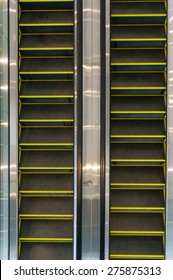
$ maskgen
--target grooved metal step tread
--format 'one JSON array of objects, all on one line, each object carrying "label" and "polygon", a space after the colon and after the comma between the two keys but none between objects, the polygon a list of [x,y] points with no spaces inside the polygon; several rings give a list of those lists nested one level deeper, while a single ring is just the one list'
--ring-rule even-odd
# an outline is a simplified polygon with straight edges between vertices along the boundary
[{"label": "grooved metal step tread", "polygon": [[53,127],[55,128],[50,127],[48,128],[44,127],[44,128],[35,127],[29,128],[22,127],[20,141],[21,145],[23,143],[30,145],[28,144],[37,143],[44,144],[49,143],[53,143],[58,144],[56,143],[68,144],[72,144],[73,142],[73,137],[74,131],[73,127],[67,127],[59,128]]},{"label": "grooved metal step tread", "polygon": [[111,112],[122,111],[163,111],[165,110],[164,97],[165,96],[118,96],[116,97],[112,97],[111,100]]},{"label": "grooved metal step tread", "polygon": [[72,238],[73,236],[73,221],[51,220],[22,220],[21,224],[20,237],[21,238]]},{"label": "grooved metal step tread", "polygon": [[135,88],[135,87],[140,88],[146,87],[147,88],[165,88],[166,90],[166,84],[165,80],[164,75],[163,73],[115,73],[117,74],[113,73],[111,75],[111,88],[115,88],[115,89],[120,87],[129,89],[128,88],[130,87]]},{"label": "grooved metal step tread", "polygon": [[30,173],[32,174],[22,173],[21,177],[20,190],[26,190],[30,191],[35,190],[53,190],[57,191],[61,190],[62,191],[67,190],[72,191],[73,189],[73,175],[65,174],[47,174],[43,173],[37,174]]},{"label": "grooved metal step tread", "polygon": [[42,196],[44,197],[22,197],[21,199],[21,203],[19,211],[19,214],[59,214],[64,215],[73,214],[73,198],[71,197],[46,197]]},{"label": "grooved metal step tread", "polygon": [[40,151],[22,151],[20,165],[20,167],[62,167],[64,168],[73,166],[73,151],[57,151],[53,150],[49,151],[42,150]]},{"label": "grooved metal step tread", "polygon": [[163,213],[116,213],[112,213],[110,217],[110,231],[164,231]]},{"label": "grooved metal step tread", "polygon": [[35,104],[27,105],[29,104],[24,105],[23,103],[20,116],[20,121],[23,120],[68,120],[73,120],[73,104],[45,104],[39,105],[41,104]]},{"label": "grooved metal step tread", "polygon": [[59,58],[52,57],[48,58],[46,57],[42,58],[34,57],[31,57],[27,58],[22,58],[21,65],[20,69],[19,74],[27,74],[31,73],[32,74],[36,73],[40,74],[43,73],[47,74],[52,73],[56,73],[73,74],[73,58],[63,58],[59,57]]},{"label": "grooved metal step tread", "polygon": [[19,50],[30,50],[30,49],[34,50],[53,49],[61,49],[59,50],[73,49],[73,35],[60,34],[54,35],[40,35],[42,34],[36,35],[32,35],[22,34],[20,43]]},{"label": "grooved metal step tread", "polygon": [[117,237],[110,237],[110,254],[127,254],[132,255],[136,254],[143,255],[162,255],[164,254],[163,243],[163,238],[158,236],[159,237],[148,237],[130,236],[124,236],[120,237],[116,236]]},{"label": "grooved metal step tread", "polygon": [[32,10],[30,11],[24,12],[22,11],[19,23],[19,26],[26,25],[48,25],[50,24],[55,25],[53,24],[62,25],[73,25],[73,11],[65,11],[65,12],[60,10],[58,11],[46,11],[46,10],[42,12],[38,11],[33,12]]},{"label": "grooved metal step tread", "polygon": [[161,65],[165,64],[166,66],[166,60],[165,56],[164,51],[163,49],[129,49],[123,50],[119,49],[117,50],[112,50],[111,53],[111,63],[112,65],[131,64],[137,64],[141,65],[144,64],[153,65],[157,65],[161,64]]},{"label": "grooved metal step tread", "polygon": [[164,174],[162,166],[117,166],[115,167],[111,167],[111,183],[115,183],[134,184],[144,184],[165,184]]},{"label": "grooved metal step tread", "polygon": [[123,40],[127,40],[127,41],[131,39],[135,41],[136,40],[153,40],[153,41],[157,40],[166,41],[166,38],[164,25],[162,26],[154,26],[150,25],[146,26],[134,26],[128,25],[126,26],[111,26],[111,40],[114,41]]},{"label": "grooved metal step tread", "polygon": [[19,0],[20,5],[22,10],[46,10],[44,11],[51,9],[73,9],[74,0],[36,0],[38,1],[32,0]]},{"label": "grooved metal step tread", "polygon": [[[161,136],[165,135],[164,122],[163,120],[142,120],[138,119],[140,120],[115,120],[111,121],[111,137],[114,136],[119,136],[123,135],[128,137],[129,136],[135,135],[136,136]],[[111,104],[112,106],[112,101]]]},{"label": "grooved metal step tread", "polygon": [[164,202],[163,191],[161,190],[113,190],[111,193],[110,200],[110,204],[111,208],[114,207],[160,207],[164,207]]},{"label": "grooved metal step tread", "polygon": [[160,159],[164,160],[165,158],[164,151],[164,147],[162,143],[117,143],[111,145],[111,160],[116,159],[114,160],[118,160],[123,159],[123,160],[127,159],[132,159],[137,160],[142,159],[147,160],[160,160]]},{"label": "grooved metal step tread", "polygon": [[29,97],[34,96],[45,96],[49,97],[54,96],[58,96],[62,97],[71,96],[71,98],[74,94],[74,86],[73,81],[43,81],[34,81],[30,80],[32,81],[22,81],[21,86],[20,93],[20,97],[27,96]]},{"label": "grooved metal step tread", "polygon": [[139,14],[144,15],[158,15],[158,16],[167,14],[166,13],[165,8],[165,6],[163,2],[134,2],[136,1],[132,2],[124,1],[120,3],[112,2],[111,5],[111,16],[115,16],[117,17],[123,15],[125,16],[132,15],[134,16]]},{"label": "grooved metal step tread", "polygon": [[23,242],[21,246],[21,251],[20,258],[18,259],[25,260],[72,260],[73,258],[73,245],[64,243],[63,244],[59,243],[39,243]]}]

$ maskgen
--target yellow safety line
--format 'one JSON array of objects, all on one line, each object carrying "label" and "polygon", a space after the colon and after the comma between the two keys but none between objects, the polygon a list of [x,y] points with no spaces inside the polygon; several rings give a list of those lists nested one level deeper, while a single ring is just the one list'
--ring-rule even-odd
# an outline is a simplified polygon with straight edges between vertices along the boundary
[{"label": "yellow safety line", "polygon": [[165,187],[165,183],[111,183],[111,186],[144,186],[159,187]]},{"label": "yellow safety line", "polygon": [[35,32],[31,33],[27,33],[23,32],[20,34],[23,36],[36,36],[40,35],[38,36],[43,35],[53,35],[64,36],[73,35],[73,32],[61,33],[58,32],[54,33],[49,33],[43,32],[33,33]]},{"label": "yellow safety line", "polygon": [[46,123],[53,122],[73,122],[73,119],[53,119],[55,120],[49,119],[51,120],[43,119],[39,119],[35,120],[29,119],[31,120],[23,119],[19,119],[19,122],[48,122]]},{"label": "yellow safety line", "polygon": [[69,190],[55,190],[57,191],[53,190],[20,190],[19,192],[21,195],[26,194],[63,194],[65,193],[70,194],[68,193],[73,194],[73,191]]},{"label": "yellow safety line", "polygon": [[140,65],[138,66],[142,65],[140,66],[144,65],[148,65],[152,66],[159,65],[166,65],[166,62],[111,62],[111,65],[114,66],[129,66],[127,65],[131,66],[136,65],[136,66]]},{"label": "yellow safety line", "polygon": [[111,114],[164,114],[167,112],[165,111],[111,111]]},{"label": "yellow safety line", "polygon": [[19,51],[25,50],[23,51],[30,51],[35,50],[33,51],[40,50],[46,50],[44,51],[51,50],[72,50],[75,48],[71,47],[46,47],[48,48],[42,47],[37,48],[39,47],[37,47],[33,48],[35,47],[30,48],[26,47],[21,47],[20,46]]},{"label": "yellow safety line", "polygon": [[75,0],[19,0],[19,3],[25,3],[30,2],[34,3],[41,2],[47,2],[45,3],[49,2],[47,3],[52,2],[72,2]]},{"label": "yellow safety line", "polygon": [[70,243],[73,241],[73,238],[19,238],[19,242],[57,242],[60,243],[58,242],[67,243],[65,242]]},{"label": "yellow safety line", "polygon": [[19,146],[74,146],[74,144],[72,143],[20,143]]},{"label": "yellow safety line", "polygon": [[146,23],[142,24],[141,22],[141,24],[137,23],[119,23],[121,24],[117,23],[119,24],[112,24],[110,25],[114,27],[115,26],[123,26],[127,27],[132,26],[138,26],[136,27],[143,26],[147,26],[151,27],[156,26],[163,26],[163,28],[165,24],[161,23],[160,24],[156,23],[154,24]]},{"label": "yellow safety line", "polygon": [[165,41],[168,39],[164,38],[111,38],[111,41]]},{"label": "yellow safety line", "polygon": [[38,71],[31,71],[25,72],[21,71],[20,70],[19,75],[30,75],[34,74],[35,75],[55,75],[60,74],[58,75],[63,74],[63,75],[70,74],[74,74],[74,71],[52,71],[48,72],[42,71],[38,72],[40,71],[36,72]]},{"label": "yellow safety line", "polygon": [[133,87],[131,86],[111,86],[111,90],[159,90],[166,89],[166,86],[154,86],[156,87],[150,86],[146,87],[145,85],[145,87],[141,86],[136,86],[138,87],[134,86]]},{"label": "yellow safety line", "polygon": [[165,162],[165,159],[111,159],[111,162]]},{"label": "yellow safety line", "polygon": [[130,207],[110,207],[111,212],[117,212],[122,211],[126,212],[131,211],[137,212],[135,211],[145,211],[143,212],[149,211],[153,212],[154,211],[160,211],[162,212],[166,209],[163,207],[132,207],[128,206]]},{"label": "yellow safety line", "polygon": [[110,259],[122,259],[126,260],[131,259],[153,259],[151,260],[159,259],[157,260],[161,259],[164,260],[164,255],[146,255],[140,254],[142,255],[135,254],[137,255],[129,254],[110,254]]},{"label": "yellow safety line", "polygon": [[111,236],[162,236],[164,235],[164,231],[143,231],[145,230],[137,231],[131,231],[127,230],[123,231],[117,231],[111,230],[110,233]]},{"label": "yellow safety line", "polygon": [[[20,95],[19,98],[22,99],[36,99],[40,98],[45,99],[43,98],[48,99],[49,97],[49,99],[53,98],[51,99],[55,98],[59,99],[70,98],[74,98],[74,95],[54,95],[50,96],[46,95],[39,95],[41,96],[37,95],[33,96],[34,95]],[[68,102],[67,104],[69,104]]]},{"label": "yellow safety line", "polygon": [[146,14],[136,14],[138,13],[134,14],[130,14],[126,13],[128,14],[111,14],[111,17],[165,17],[166,16],[166,12],[165,14],[148,14],[150,13]]},{"label": "yellow safety line", "polygon": [[166,138],[166,135],[111,135],[111,138]]},{"label": "yellow safety line", "polygon": [[71,12],[73,12],[73,9],[39,9],[33,10],[35,9],[27,10],[23,9],[22,12],[26,13],[30,12],[29,13],[35,12],[33,13],[38,12],[40,13],[41,12],[47,13],[48,12],[68,12],[66,13]]},{"label": "yellow safety line", "polygon": [[66,166],[64,167],[52,167],[54,166],[50,167],[41,167],[37,166],[39,167],[19,167],[19,170],[64,170],[69,169],[73,170],[75,168]]},{"label": "yellow safety line", "polygon": [[20,27],[49,27],[64,26],[72,26],[75,24],[71,23],[46,23],[48,24],[44,23],[36,23],[38,24],[34,23],[28,23],[24,24],[20,23],[19,26]]},{"label": "yellow safety line", "polygon": [[63,218],[63,217],[72,218],[73,216],[73,214],[19,214],[19,217],[24,219],[27,218],[45,218],[43,217],[48,218],[60,218],[58,217]]}]

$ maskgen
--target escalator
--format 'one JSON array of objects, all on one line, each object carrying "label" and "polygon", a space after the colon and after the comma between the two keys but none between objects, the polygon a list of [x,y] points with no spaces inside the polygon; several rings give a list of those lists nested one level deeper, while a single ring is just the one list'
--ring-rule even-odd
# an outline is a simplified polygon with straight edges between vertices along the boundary
[{"label": "escalator", "polygon": [[120,0],[116,1],[110,1],[110,21],[111,25],[110,48],[110,122],[110,219],[109,256],[110,259],[136,259],[159,260],[164,259],[165,229],[165,193],[166,171],[166,63],[166,33],[167,5],[166,1],[158,0]]},{"label": "escalator", "polygon": [[74,52],[74,0],[27,0],[19,0],[19,217],[18,258],[27,260],[40,259],[50,260],[57,259],[73,259],[74,253]]}]

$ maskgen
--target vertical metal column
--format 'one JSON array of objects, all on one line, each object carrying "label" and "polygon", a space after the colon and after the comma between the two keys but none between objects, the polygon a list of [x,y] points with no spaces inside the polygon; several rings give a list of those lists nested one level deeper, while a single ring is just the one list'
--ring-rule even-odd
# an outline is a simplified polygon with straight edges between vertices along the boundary
[{"label": "vertical metal column", "polygon": [[109,208],[110,188],[110,116],[110,65],[110,1],[106,1],[105,5],[106,17],[106,68],[106,110],[106,124],[105,133],[106,137],[105,142],[106,147],[104,148],[106,149],[105,154],[105,259],[109,260]]},{"label": "vertical metal column", "polygon": [[168,0],[168,35],[168,65],[167,69],[168,73],[167,74],[167,107],[167,185],[167,189],[166,210],[166,248],[165,257],[168,261],[173,259],[173,0]]},{"label": "vertical metal column", "polygon": [[82,194],[83,198],[82,205],[82,259],[100,259],[100,0],[83,0],[83,136],[82,183]]},{"label": "vertical metal column", "polygon": [[18,246],[18,148],[17,150],[18,144],[18,53],[17,49],[18,43],[18,1],[14,0],[10,0],[9,3],[9,11],[10,23],[9,27],[10,33],[9,39],[10,45],[9,43],[9,48],[10,56],[9,54],[10,68],[9,72],[10,84],[10,102],[9,106],[10,114],[10,259],[17,259],[18,254],[17,250]]}]

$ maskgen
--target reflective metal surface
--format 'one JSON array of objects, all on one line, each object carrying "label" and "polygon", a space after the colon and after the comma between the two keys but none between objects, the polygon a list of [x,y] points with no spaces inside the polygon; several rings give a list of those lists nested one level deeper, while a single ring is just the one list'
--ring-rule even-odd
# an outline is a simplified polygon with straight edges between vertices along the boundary
[{"label": "reflective metal surface", "polygon": [[8,86],[8,0],[0,0],[0,259],[8,259],[9,257],[8,253],[9,245],[8,231],[9,227],[9,221],[8,217],[9,213],[9,202],[8,198],[9,194],[9,163],[8,159],[9,155],[8,144],[9,135],[8,134],[9,123],[8,116],[8,102],[9,94],[8,96],[9,91]]},{"label": "reflective metal surface", "polygon": [[9,44],[10,52],[10,58],[9,56],[10,62],[10,259],[16,260],[18,256],[17,250],[18,246],[18,185],[18,127],[18,64],[17,66],[18,60],[18,21],[17,23],[18,17],[18,1],[14,0],[9,0],[9,7],[10,15],[9,13],[10,21],[10,46]]},{"label": "reflective metal surface", "polygon": [[77,38],[77,0],[75,0],[74,3],[74,47],[74,92],[75,96],[74,101],[74,217],[73,240],[73,259],[76,260],[77,258],[77,170],[77,143],[77,98],[78,94],[77,89]]},{"label": "reflective metal surface", "polygon": [[83,195],[82,208],[82,259],[100,259],[100,0],[83,0],[83,158],[82,175],[83,179],[82,190]]},{"label": "reflective metal surface", "polygon": [[168,66],[167,71],[168,69],[167,80],[167,96],[168,94],[167,101],[167,188],[166,209],[166,249],[165,256],[167,260],[172,260],[173,258],[173,0],[168,0]]},{"label": "reflective metal surface", "polygon": [[106,146],[105,159],[105,259],[109,259],[109,207],[110,187],[110,0],[108,0],[105,5],[106,7],[106,58],[106,121],[105,142]]}]

